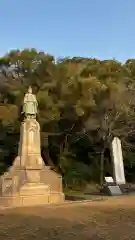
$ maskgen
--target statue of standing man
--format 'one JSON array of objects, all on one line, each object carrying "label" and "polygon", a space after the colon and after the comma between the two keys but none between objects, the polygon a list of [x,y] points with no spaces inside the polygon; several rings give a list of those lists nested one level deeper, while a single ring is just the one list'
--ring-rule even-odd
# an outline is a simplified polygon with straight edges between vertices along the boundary
[{"label": "statue of standing man", "polygon": [[33,88],[29,87],[28,91],[25,95],[24,97],[23,108],[23,112],[25,116],[25,118],[30,119],[30,118],[34,118],[36,119],[37,110],[38,104],[36,97],[33,93],[32,95],[32,89]]}]

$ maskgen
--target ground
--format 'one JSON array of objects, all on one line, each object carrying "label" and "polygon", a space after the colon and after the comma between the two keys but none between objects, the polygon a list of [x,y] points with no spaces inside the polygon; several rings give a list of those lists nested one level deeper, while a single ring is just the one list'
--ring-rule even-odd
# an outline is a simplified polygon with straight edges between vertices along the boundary
[{"label": "ground", "polygon": [[128,197],[111,198],[107,200],[100,201],[96,201],[79,204],[74,203],[69,205],[57,206],[50,206],[26,208],[20,208],[12,209],[0,210],[0,240],[21,240],[33,240],[54,239],[65,240],[69,239],[82,240],[99,240],[104,239],[110,240],[131,239],[129,240],[135,239],[135,196]]}]

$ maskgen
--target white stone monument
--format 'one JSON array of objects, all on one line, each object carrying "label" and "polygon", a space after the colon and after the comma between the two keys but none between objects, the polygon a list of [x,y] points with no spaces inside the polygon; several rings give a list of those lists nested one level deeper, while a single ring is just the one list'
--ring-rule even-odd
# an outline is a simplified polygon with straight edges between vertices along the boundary
[{"label": "white stone monument", "polygon": [[114,179],[116,183],[116,184],[121,185],[126,183],[124,169],[123,158],[122,151],[121,142],[119,138],[118,137],[114,137],[114,139],[113,139],[111,148],[112,152],[113,169],[114,171]]}]

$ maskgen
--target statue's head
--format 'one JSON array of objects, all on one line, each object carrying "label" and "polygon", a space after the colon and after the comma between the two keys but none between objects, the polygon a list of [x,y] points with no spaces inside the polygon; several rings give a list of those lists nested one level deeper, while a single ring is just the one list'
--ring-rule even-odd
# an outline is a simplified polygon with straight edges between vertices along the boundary
[{"label": "statue's head", "polygon": [[29,91],[27,92],[32,94],[32,90],[31,86],[29,86],[28,90]]}]

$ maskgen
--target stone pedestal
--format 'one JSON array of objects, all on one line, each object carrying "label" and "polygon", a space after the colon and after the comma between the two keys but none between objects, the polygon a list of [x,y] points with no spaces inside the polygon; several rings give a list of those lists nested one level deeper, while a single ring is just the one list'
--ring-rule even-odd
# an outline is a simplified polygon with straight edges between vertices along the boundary
[{"label": "stone pedestal", "polygon": [[27,119],[21,124],[20,141],[19,148],[17,157],[10,168],[0,179],[0,204],[9,206],[25,206],[46,204],[53,203],[64,202],[64,195],[62,189],[62,179],[60,175],[50,169],[50,167],[45,166],[44,162],[41,156],[40,143],[40,127],[38,122],[34,119]]}]

